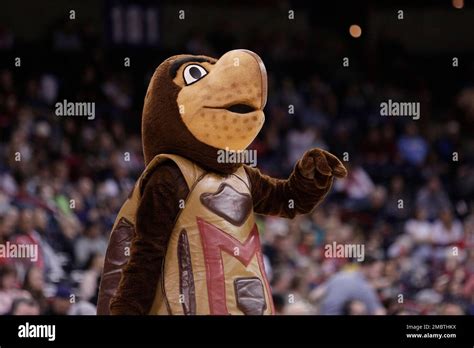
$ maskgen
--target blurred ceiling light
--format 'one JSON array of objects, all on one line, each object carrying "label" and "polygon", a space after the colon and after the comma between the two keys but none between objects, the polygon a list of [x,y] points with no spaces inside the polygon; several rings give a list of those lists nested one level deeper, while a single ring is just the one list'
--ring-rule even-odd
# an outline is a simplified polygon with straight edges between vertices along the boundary
[{"label": "blurred ceiling light", "polygon": [[464,0],[452,0],[452,4],[454,8],[458,9],[462,9],[464,6]]},{"label": "blurred ceiling light", "polygon": [[358,25],[354,24],[350,26],[349,31],[350,35],[355,38],[359,38],[361,36],[362,32],[361,27]]}]

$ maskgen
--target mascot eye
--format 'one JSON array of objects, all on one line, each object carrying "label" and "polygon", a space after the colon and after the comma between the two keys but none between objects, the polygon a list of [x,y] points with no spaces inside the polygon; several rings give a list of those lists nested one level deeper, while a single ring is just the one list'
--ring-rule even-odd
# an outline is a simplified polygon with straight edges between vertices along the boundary
[{"label": "mascot eye", "polygon": [[189,85],[197,81],[207,75],[207,71],[201,66],[196,64],[191,64],[187,66],[186,66],[184,70],[184,79],[186,83],[186,85]]}]

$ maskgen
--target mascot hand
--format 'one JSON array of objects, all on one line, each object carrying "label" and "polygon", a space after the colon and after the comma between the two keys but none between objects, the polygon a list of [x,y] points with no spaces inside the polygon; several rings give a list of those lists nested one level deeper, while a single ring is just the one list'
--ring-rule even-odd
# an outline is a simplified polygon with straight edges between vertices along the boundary
[{"label": "mascot hand", "polygon": [[309,179],[315,179],[317,186],[321,188],[327,187],[333,176],[337,178],[342,178],[347,175],[347,171],[343,164],[337,157],[326,151],[318,148],[314,148],[306,152],[298,164],[298,169],[303,176]]}]

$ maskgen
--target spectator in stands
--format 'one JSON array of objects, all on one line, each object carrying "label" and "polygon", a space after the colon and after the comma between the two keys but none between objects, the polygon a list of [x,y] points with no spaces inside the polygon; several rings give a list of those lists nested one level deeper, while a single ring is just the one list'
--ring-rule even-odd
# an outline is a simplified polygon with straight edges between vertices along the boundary
[{"label": "spectator in stands", "polygon": [[104,255],[106,250],[108,241],[103,235],[103,231],[102,227],[99,222],[95,222],[89,224],[86,228],[83,236],[80,236],[75,244],[75,254],[77,263],[80,268],[84,267],[86,262],[96,253]]},{"label": "spectator in stands", "polygon": [[439,219],[434,224],[432,232],[432,242],[435,248],[435,257],[440,258],[446,258],[447,253],[458,254],[458,250],[451,247],[455,246],[459,246],[463,239],[463,229],[462,225],[458,220],[454,219],[452,212],[449,208],[445,208],[440,212]]},{"label": "spectator in stands", "polygon": [[450,201],[445,191],[443,190],[440,179],[436,176],[432,176],[422,188],[418,192],[416,198],[416,207],[426,210],[427,215],[428,219],[432,221],[437,218],[440,212],[444,208],[449,208],[451,205]]},{"label": "spectator in stands", "polygon": [[13,303],[16,299],[21,298],[31,298],[30,294],[26,291],[19,288],[16,269],[11,266],[0,266],[0,315],[7,314],[11,309]]},{"label": "spectator in stands", "polygon": [[70,289],[69,285],[60,284],[57,288],[54,296],[50,300],[50,305],[48,310],[46,314],[51,315],[68,315],[69,312],[74,303],[80,299],[76,299],[75,295],[71,293],[71,289]]},{"label": "spectator in stands", "polygon": [[20,298],[15,300],[14,301],[12,305],[11,312],[12,315],[40,315],[40,307],[38,303],[33,299],[25,298]]},{"label": "spectator in stands", "polygon": [[370,205],[370,195],[375,191],[375,186],[371,179],[364,169],[359,165],[354,166],[350,164],[346,164],[348,171],[348,177],[338,180],[335,184],[335,190],[345,193],[346,197],[345,207],[350,210],[361,210],[368,209]]},{"label": "spectator in stands", "polygon": [[332,315],[342,314],[348,301],[353,301],[357,300],[362,302],[366,307],[365,311],[369,314],[385,314],[385,310],[379,300],[376,293],[369,283],[367,278],[372,270],[370,269],[377,263],[371,258],[366,256],[365,262],[356,270],[349,270],[341,271],[332,276],[323,286],[325,293],[321,305],[321,314]]},{"label": "spectator in stands", "polygon": [[421,166],[425,161],[428,154],[428,145],[425,139],[421,136],[419,134],[417,125],[413,122],[409,122],[406,126],[405,130],[405,134],[400,137],[398,141],[398,149],[402,158],[409,164],[415,166]]},{"label": "spectator in stands", "polygon": [[44,291],[45,285],[43,273],[40,268],[33,266],[26,272],[25,280],[23,285],[23,289],[29,292],[34,300],[36,305],[38,305],[41,313],[45,312],[47,308],[47,300]]}]

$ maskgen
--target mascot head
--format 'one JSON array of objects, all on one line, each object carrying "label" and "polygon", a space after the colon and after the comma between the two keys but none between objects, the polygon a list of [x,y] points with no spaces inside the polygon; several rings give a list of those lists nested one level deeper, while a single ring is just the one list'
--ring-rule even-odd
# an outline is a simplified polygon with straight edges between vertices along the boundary
[{"label": "mascot head", "polygon": [[265,66],[258,55],[248,50],[232,50],[218,59],[204,56],[180,55],[168,58],[157,68],[150,82],[145,99],[142,120],[142,134],[145,162],[149,163],[159,153],[167,153],[180,155],[196,162],[207,169],[224,172],[232,172],[237,165],[217,162],[218,150],[244,150],[255,138],[263,125],[265,118],[263,111],[267,98],[267,76]]}]

